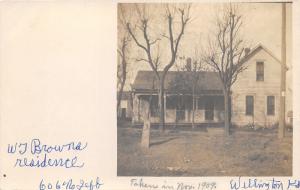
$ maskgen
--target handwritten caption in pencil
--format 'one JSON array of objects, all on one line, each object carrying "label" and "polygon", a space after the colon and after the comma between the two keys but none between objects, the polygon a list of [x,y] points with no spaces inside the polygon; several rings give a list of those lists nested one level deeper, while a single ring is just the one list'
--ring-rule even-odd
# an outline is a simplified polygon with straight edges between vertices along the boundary
[{"label": "handwritten caption in pencil", "polygon": [[165,181],[164,181],[160,183],[155,183],[147,182],[145,179],[141,178],[132,178],[130,181],[130,186],[135,189],[143,189],[156,190],[154,189],[161,190],[213,190],[217,189],[217,185],[216,182],[201,182],[193,183],[181,182],[173,183]]}]

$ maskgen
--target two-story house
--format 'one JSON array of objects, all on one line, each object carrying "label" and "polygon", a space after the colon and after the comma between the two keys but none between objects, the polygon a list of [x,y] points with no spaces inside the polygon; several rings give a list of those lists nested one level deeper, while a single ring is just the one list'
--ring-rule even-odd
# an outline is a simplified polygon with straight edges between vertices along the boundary
[{"label": "two-story house", "polygon": [[247,65],[247,69],[238,75],[238,79],[232,88],[232,93],[231,97],[232,101],[232,123],[239,125],[255,124],[268,127],[278,123],[279,119],[280,90],[281,70],[281,65],[280,60],[275,57],[268,49],[261,45],[246,53],[244,59]]},{"label": "two-story house", "polygon": [[[249,125],[272,126],[278,123],[279,115],[279,106],[280,84],[281,68],[280,61],[267,49],[263,45],[258,45],[257,47],[247,50],[243,59],[247,67],[238,77],[236,83],[232,86],[231,97],[231,120],[234,125],[241,126]],[[164,98],[165,118],[166,124],[191,124],[192,120],[192,116],[194,116],[194,122],[198,124],[205,123],[210,123],[222,124],[224,120],[224,99],[221,82],[216,72],[198,72],[199,78],[193,95],[190,86],[190,73],[185,71],[169,71],[166,77],[165,84],[165,94]],[[133,104],[133,112],[132,119],[133,123],[142,123],[143,119],[141,115],[141,110],[144,109],[144,102],[151,100],[150,109],[150,119],[152,123],[159,123],[158,98],[157,94],[158,90],[158,82],[152,71],[139,71],[132,86]]]}]

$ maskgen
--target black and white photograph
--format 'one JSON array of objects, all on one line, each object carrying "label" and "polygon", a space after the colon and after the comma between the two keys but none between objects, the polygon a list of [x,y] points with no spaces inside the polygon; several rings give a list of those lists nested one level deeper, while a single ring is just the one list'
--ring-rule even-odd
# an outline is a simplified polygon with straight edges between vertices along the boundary
[{"label": "black and white photograph", "polygon": [[265,3],[231,2],[199,3],[118,3],[117,8],[117,96],[117,176],[124,176],[253,176],[293,176],[293,94],[292,39],[292,3],[272,2]]}]

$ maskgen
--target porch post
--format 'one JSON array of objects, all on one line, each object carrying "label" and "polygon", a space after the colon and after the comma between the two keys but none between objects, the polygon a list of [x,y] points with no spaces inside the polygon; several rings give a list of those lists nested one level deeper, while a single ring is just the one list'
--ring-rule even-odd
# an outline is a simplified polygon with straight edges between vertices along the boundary
[{"label": "porch post", "polygon": [[138,104],[138,122],[140,122],[140,98],[137,94]]},{"label": "porch post", "polygon": [[164,113],[165,111],[164,116],[166,122],[166,93],[164,93]]},{"label": "porch post", "polygon": [[136,114],[135,111],[136,113],[135,109],[136,105],[136,101],[135,96],[137,95],[133,94],[132,101],[132,109],[131,107],[132,117],[131,115],[132,119],[131,121],[132,125],[133,126],[135,122],[135,116]]}]

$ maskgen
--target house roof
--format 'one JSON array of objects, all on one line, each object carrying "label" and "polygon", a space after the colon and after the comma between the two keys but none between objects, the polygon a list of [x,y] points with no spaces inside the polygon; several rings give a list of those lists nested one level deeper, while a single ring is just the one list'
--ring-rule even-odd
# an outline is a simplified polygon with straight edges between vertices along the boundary
[{"label": "house roof", "polygon": [[261,50],[264,50],[279,63],[281,63],[281,61],[269,50],[264,46],[262,44],[258,44],[258,45],[251,49],[249,53],[245,56],[243,57],[241,61],[247,61],[252,57],[258,52]]},{"label": "house roof", "polygon": [[[165,81],[165,90],[170,93],[191,93],[190,82],[187,82],[191,74],[190,72],[186,71],[168,71]],[[222,84],[220,80],[217,72],[211,72],[203,71],[201,72],[197,72],[200,78],[197,84],[196,90],[196,94],[222,94]],[[157,79],[153,71],[147,71],[143,70],[138,72],[131,88],[135,91],[144,92],[150,92],[157,91],[159,86]],[[270,51],[266,47],[259,43],[256,47],[252,48],[248,54],[243,57],[241,61],[244,62],[248,61],[252,57],[261,50],[263,50],[276,60],[277,63],[281,63],[279,59]],[[159,71],[159,75],[161,76],[163,72]]]},{"label": "house roof", "polygon": [[[187,71],[168,71],[165,80],[165,90],[170,93],[191,93],[191,73]],[[198,94],[222,94],[222,85],[217,72],[201,72],[193,73],[198,75],[199,79],[197,83],[196,92]],[[159,84],[155,74],[153,71],[147,71],[143,70],[138,72],[131,88],[135,91],[144,92],[148,92],[157,91],[159,87]],[[161,77],[162,73],[160,70],[159,74]]]}]

